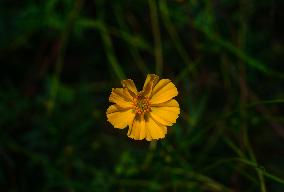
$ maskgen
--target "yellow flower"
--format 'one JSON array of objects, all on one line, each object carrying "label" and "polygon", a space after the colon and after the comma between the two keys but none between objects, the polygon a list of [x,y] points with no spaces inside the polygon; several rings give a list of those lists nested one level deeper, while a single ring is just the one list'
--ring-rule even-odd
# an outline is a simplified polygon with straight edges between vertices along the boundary
[{"label": "yellow flower", "polygon": [[145,139],[149,141],[164,138],[167,132],[167,126],[171,126],[175,123],[180,111],[178,102],[172,98],[178,95],[177,87],[168,79],[161,79],[159,82],[159,77],[153,74],[149,74],[146,79],[142,91],[138,92],[133,80],[129,79],[121,81],[123,88],[113,88],[108,101],[115,103],[107,109],[106,114],[109,122],[116,128],[122,129],[129,126],[128,135],[131,139],[140,140]]}]

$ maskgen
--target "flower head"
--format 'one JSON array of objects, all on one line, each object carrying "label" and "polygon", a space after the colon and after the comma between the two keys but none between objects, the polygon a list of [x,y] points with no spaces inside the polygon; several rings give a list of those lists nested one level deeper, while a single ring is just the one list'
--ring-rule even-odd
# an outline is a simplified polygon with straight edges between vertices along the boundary
[{"label": "flower head", "polygon": [[115,103],[108,108],[106,113],[108,121],[116,128],[124,129],[129,125],[128,136],[133,139],[138,140],[145,139],[149,141],[164,138],[167,132],[167,126],[171,126],[175,123],[180,111],[179,105],[177,101],[172,98],[178,95],[177,87],[168,79],[161,79],[160,81],[158,76],[154,74],[149,74],[146,79],[142,91],[138,92],[134,83],[131,79],[123,80],[122,83],[123,88],[113,88],[109,100],[110,102]]}]

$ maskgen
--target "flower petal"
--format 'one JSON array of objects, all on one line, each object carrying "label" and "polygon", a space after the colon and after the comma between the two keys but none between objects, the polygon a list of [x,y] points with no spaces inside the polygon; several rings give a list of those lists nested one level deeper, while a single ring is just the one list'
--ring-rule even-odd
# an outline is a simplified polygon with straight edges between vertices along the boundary
[{"label": "flower petal", "polygon": [[152,140],[156,140],[162,138],[164,138],[167,132],[167,127],[157,122],[150,116],[145,116],[145,127],[147,132],[148,130],[148,134],[146,134],[146,140],[150,141]]},{"label": "flower petal", "polygon": [[173,83],[168,79],[161,79],[156,85],[153,89],[151,98],[150,99],[150,103],[155,104],[157,104],[165,102],[169,100],[178,95],[178,93],[177,89]]},{"label": "flower petal", "polygon": [[160,104],[152,105],[151,108],[150,116],[158,122],[162,124],[162,125],[169,126],[173,125],[173,123],[175,123],[177,118],[180,113],[180,110],[178,102],[176,100],[172,99],[172,100]]},{"label": "flower petal", "polygon": [[128,89],[131,95],[134,97],[134,94],[135,96],[138,92],[136,87],[133,81],[134,80],[128,79],[126,80],[122,80],[121,83],[123,87]]},{"label": "flower petal", "polygon": [[131,125],[135,116],[135,114],[133,111],[133,109],[129,108],[127,109],[119,107],[121,106],[115,105],[111,105],[107,110],[106,114],[107,114],[108,121],[116,128],[124,129],[127,125]]},{"label": "flower petal", "polygon": [[132,96],[131,96],[126,88],[113,88],[111,94],[109,98],[109,101],[115,103],[121,107],[127,108],[132,107]]},{"label": "flower petal", "polygon": [[157,75],[153,74],[148,74],[143,87],[143,95],[147,97],[149,97],[151,95],[153,87],[156,85],[159,79],[159,77]]},{"label": "flower petal", "polygon": [[136,115],[136,116],[133,122],[132,126],[129,127],[128,134],[129,137],[136,140],[141,140],[145,138],[146,134],[145,121],[143,116],[141,115]]},{"label": "flower petal", "polygon": [[153,139],[149,131],[147,129],[146,132],[145,139],[148,141],[152,141]]}]

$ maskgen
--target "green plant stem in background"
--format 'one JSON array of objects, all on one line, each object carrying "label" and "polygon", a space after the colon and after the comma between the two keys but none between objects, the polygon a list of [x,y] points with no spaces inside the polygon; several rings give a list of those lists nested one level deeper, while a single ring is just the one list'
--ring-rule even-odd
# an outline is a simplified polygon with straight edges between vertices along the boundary
[{"label": "green plant stem in background", "polygon": [[51,83],[50,94],[47,107],[48,110],[48,114],[52,112],[56,101],[56,97],[58,92],[60,80],[60,76],[64,63],[64,57],[66,45],[70,34],[83,4],[83,0],[76,0],[74,3],[74,7],[70,12],[67,18],[65,26],[60,36],[60,38],[58,42],[57,41],[59,48],[58,47],[57,59],[55,65],[55,69],[51,79]]},{"label": "green plant stem in background", "polygon": [[[129,46],[129,51],[133,58],[134,59],[133,62],[136,63],[139,69],[145,76],[150,73],[149,69],[141,56],[137,47],[137,43],[131,35],[131,34],[130,30],[125,21],[125,18],[122,16],[124,16],[120,8],[117,8],[115,12],[116,16],[116,19],[119,25],[121,33],[122,38],[129,42],[134,42],[130,44],[133,46]],[[148,49],[149,49],[149,45],[142,39],[141,40],[142,43],[139,44],[147,44]],[[132,16],[132,17],[134,21],[134,16]],[[134,40],[131,40],[132,39]],[[151,51],[150,52],[151,54]]]},{"label": "green plant stem in background", "polygon": [[[235,162],[239,162],[252,167],[253,168],[259,170],[263,175],[272,180],[281,184],[284,184],[284,179],[283,179],[272,174],[267,172],[264,167],[259,165],[252,161],[250,161],[241,157],[240,158],[236,157],[232,158],[222,159],[220,160],[215,162],[215,163],[203,168],[202,171],[202,172],[207,170],[207,171],[216,167],[221,166],[225,166],[223,165],[229,162],[234,162],[231,164],[235,164]],[[226,139],[226,143],[227,142],[230,140]]]},{"label": "green plant stem in background", "polygon": [[225,50],[233,54],[243,61],[244,63],[257,70],[263,73],[264,74],[269,75],[282,79],[284,79],[284,73],[272,70],[263,63],[253,58],[247,54],[243,51],[234,46],[232,43],[224,39],[218,35],[218,34],[211,31],[196,24],[194,26],[200,31],[208,38],[213,42],[221,47]]},{"label": "green plant stem in background", "polygon": [[176,30],[176,29],[170,19],[170,13],[168,9],[168,6],[166,1],[159,1],[159,6],[161,14],[161,17],[166,28],[174,44],[174,45],[178,52],[180,56],[183,60],[186,65],[186,66],[185,70],[182,70],[177,76],[175,80],[175,84],[176,82],[177,84],[189,74],[192,75],[191,73],[193,72],[197,64],[193,63],[193,62],[183,45],[182,46],[181,40]]},{"label": "green plant stem in background", "polygon": [[149,5],[150,9],[151,21],[153,33],[154,41],[155,58],[156,68],[156,74],[161,76],[163,71],[163,59],[162,46],[160,30],[159,23],[158,8],[157,10],[156,0],[148,0]]},{"label": "green plant stem in background", "polygon": [[109,31],[108,33],[109,30],[105,23],[105,19],[104,4],[103,2],[99,2],[97,3],[98,9],[97,7],[98,12],[98,16],[100,20],[101,21],[99,26],[100,28],[100,33],[102,40],[105,52],[106,55],[111,68],[112,68],[115,74],[119,80],[127,79],[124,72],[118,61],[117,57],[115,56],[115,52],[113,46],[112,40]]},{"label": "green plant stem in background", "polygon": [[[253,162],[257,164],[256,156],[255,155],[250,142],[248,130],[248,125],[246,117],[247,117],[247,112],[244,106],[246,106],[248,101],[248,90],[249,88],[246,82],[247,77],[246,72],[246,67],[242,60],[241,59],[238,63],[239,67],[239,76],[240,98],[240,128],[242,136],[243,147],[248,151],[249,157]],[[238,32],[237,39],[237,43],[236,47],[244,52],[246,51],[246,47],[245,47],[247,40],[247,36],[248,26],[247,22],[249,19],[248,11],[247,8],[250,1],[246,1],[242,0],[240,2],[240,11],[239,20],[240,26]],[[266,192],[265,180],[264,179],[262,172],[257,169],[256,170],[257,174],[259,178],[261,192]]]},{"label": "green plant stem in background", "polygon": [[125,73],[124,72],[119,64],[115,55],[112,43],[111,38],[108,32],[107,32],[108,30],[103,24],[100,31],[106,54],[110,65],[114,71],[118,79],[121,80],[126,79]]},{"label": "green plant stem in background", "polygon": [[[144,51],[150,54],[152,54],[153,51],[150,45],[146,40],[141,37],[137,35],[132,33],[126,29],[125,25],[122,25],[122,24],[120,20],[122,16],[121,14],[116,12],[118,22],[122,29],[109,25],[106,23],[101,20],[103,19],[93,19],[82,17],[77,21],[77,25],[83,28],[84,29],[94,29],[99,31],[105,28],[109,30],[103,31],[105,32],[124,41],[129,45],[134,48],[138,50]],[[123,22],[125,22],[126,21],[121,21]]]},{"label": "green plant stem in background", "polygon": [[150,165],[153,159],[155,151],[156,151],[157,147],[157,141],[151,141],[149,144],[149,149],[146,155],[143,166],[142,168],[145,169],[149,168]]}]

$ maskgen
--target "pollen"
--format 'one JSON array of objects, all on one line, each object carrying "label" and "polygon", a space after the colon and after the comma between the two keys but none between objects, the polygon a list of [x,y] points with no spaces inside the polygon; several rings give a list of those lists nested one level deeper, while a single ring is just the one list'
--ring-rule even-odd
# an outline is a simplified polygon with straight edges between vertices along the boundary
[{"label": "pollen", "polygon": [[150,106],[149,99],[142,94],[143,93],[138,93],[138,94],[134,99],[133,104],[135,113],[138,114],[142,114],[142,115],[148,112],[150,112]]}]

